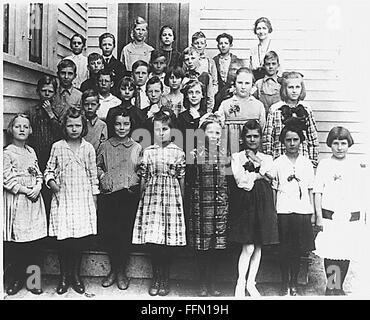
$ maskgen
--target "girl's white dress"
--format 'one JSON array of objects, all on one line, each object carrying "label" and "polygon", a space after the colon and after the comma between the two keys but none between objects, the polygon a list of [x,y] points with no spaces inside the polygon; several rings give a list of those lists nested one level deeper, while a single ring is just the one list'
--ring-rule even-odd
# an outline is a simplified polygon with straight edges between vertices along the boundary
[{"label": "girl's white dress", "polygon": [[26,145],[24,149],[11,144],[6,147],[3,152],[3,206],[3,241],[26,242],[36,240],[47,236],[47,225],[45,208],[41,193],[36,201],[32,202],[25,194],[20,194],[19,190],[21,186],[30,187],[35,186],[37,182],[42,182],[42,174],[39,169],[36,155],[34,150],[30,147]]},{"label": "girl's white dress", "polygon": [[322,208],[333,212],[332,219],[323,219],[323,232],[319,232],[316,239],[316,254],[324,258],[357,260],[365,255],[367,246],[365,242],[366,232],[364,221],[364,202],[366,177],[364,180],[364,171],[356,161],[351,159],[338,160],[334,158],[328,158],[321,161],[318,166],[314,184],[314,193],[322,193]]},{"label": "girl's white dress", "polygon": [[46,185],[53,178],[60,187],[60,191],[52,196],[49,232],[49,236],[56,236],[59,241],[68,238],[78,238],[97,233],[97,218],[93,195],[99,194],[97,173],[96,158],[94,147],[83,138],[81,144],[77,152],[73,151],[65,140],[61,140],[53,144],[49,160],[44,173]]}]

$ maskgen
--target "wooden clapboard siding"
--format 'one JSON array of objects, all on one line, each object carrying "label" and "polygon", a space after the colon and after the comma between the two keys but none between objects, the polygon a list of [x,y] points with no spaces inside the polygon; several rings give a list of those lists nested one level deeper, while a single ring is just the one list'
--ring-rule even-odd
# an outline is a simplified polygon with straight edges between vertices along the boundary
[{"label": "wooden clapboard siding", "polygon": [[87,54],[94,52],[102,53],[99,47],[99,36],[105,32],[109,32],[116,36],[116,47],[113,53],[117,58],[117,39],[118,17],[118,3],[105,3],[99,4],[95,3],[93,4],[88,3],[88,8],[87,35]]},{"label": "wooden clapboard siding", "polygon": [[71,36],[75,33],[79,33],[87,37],[87,3],[63,3],[58,6],[58,26],[57,55],[59,60],[71,54],[70,44],[70,40]]},{"label": "wooden clapboard siding", "polygon": [[[343,125],[353,132],[356,144],[349,151],[360,158],[366,151],[364,147],[367,140],[364,122],[364,110],[355,93],[348,90],[350,81],[346,68],[346,60],[349,56],[351,33],[345,34],[337,27],[336,20],[338,7],[324,2],[303,2],[298,4],[291,0],[253,2],[231,1],[202,1],[195,3],[191,3],[190,16],[189,39],[194,31],[202,30],[207,35],[207,54],[212,57],[218,54],[216,38],[218,34],[225,32],[232,34],[234,38],[234,42],[232,51],[241,58],[248,59],[250,55],[250,48],[257,45],[257,38],[253,31],[254,23],[257,18],[264,16],[269,18],[272,23],[274,31],[271,35],[275,45],[283,49],[281,53],[284,63],[283,68],[288,71],[295,70],[303,72],[307,91],[306,100],[313,109],[319,132],[320,152],[320,157],[326,157],[330,154],[330,150],[325,143],[328,132],[334,125]],[[357,21],[351,15],[355,16],[354,11],[348,13],[349,6],[341,7],[340,22]]]}]

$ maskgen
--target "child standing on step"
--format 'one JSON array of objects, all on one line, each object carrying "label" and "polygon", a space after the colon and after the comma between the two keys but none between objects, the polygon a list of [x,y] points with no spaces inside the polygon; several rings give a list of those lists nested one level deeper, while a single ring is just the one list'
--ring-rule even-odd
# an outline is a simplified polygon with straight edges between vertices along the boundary
[{"label": "child standing on step", "polygon": [[285,154],[274,160],[273,173],[273,187],[276,191],[276,209],[278,216],[278,226],[280,246],[279,247],[280,264],[282,277],[281,295],[297,295],[298,277],[300,266],[300,257],[310,251],[315,249],[311,220],[314,221],[313,210],[313,195],[312,191],[314,179],[314,173],[311,161],[299,153],[300,146],[305,138],[303,131],[302,123],[296,118],[290,118],[286,123],[280,134],[280,141],[285,147]]},{"label": "child standing on step", "polygon": [[87,131],[87,120],[80,110],[69,108],[63,118],[62,124],[65,138],[53,144],[50,157],[44,175],[46,185],[53,191],[50,216],[49,235],[57,238],[59,245],[59,258],[61,275],[57,290],[58,295],[67,292],[70,281],[74,290],[81,294],[85,292],[85,288],[80,276],[80,271],[82,252],[89,235],[97,234],[96,210],[97,196],[99,192],[97,175],[96,158],[94,147],[83,138]]},{"label": "child standing on step", "polygon": [[174,126],[170,115],[161,111],[154,115],[153,122],[155,143],[144,150],[140,169],[141,181],[141,197],[134,226],[132,244],[150,244],[152,256],[152,267],[153,277],[149,292],[151,296],[161,295],[166,296],[169,292],[169,265],[171,248],[186,245],[185,223],[183,203],[185,165],[185,155],[183,150],[171,142],[171,130]]},{"label": "child standing on step", "polygon": [[102,143],[98,150],[97,157],[98,176],[100,181],[101,194],[99,201],[99,234],[101,234],[109,256],[111,268],[110,272],[104,279],[102,283],[102,287],[108,287],[112,285],[116,282],[119,289],[124,290],[128,288],[129,284],[126,274],[126,266],[128,261],[129,251],[132,235],[133,224],[138,203],[139,187],[140,180],[136,172],[138,168],[140,154],[142,150],[140,144],[131,139],[131,133],[134,127],[134,123],[128,112],[124,110],[116,109],[112,116],[110,132],[114,132],[112,137]]},{"label": "child standing on step", "polygon": [[255,297],[260,296],[255,284],[261,258],[261,249],[262,245],[270,245],[278,243],[278,232],[276,211],[274,206],[273,193],[271,186],[271,177],[273,161],[272,157],[259,152],[260,144],[262,137],[262,129],[257,120],[249,120],[244,124],[241,135],[243,150],[232,155],[232,171],[238,188],[235,190],[235,194],[230,197],[234,203],[230,218],[230,240],[242,244],[242,248],[239,259],[238,266],[238,278],[235,290],[235,296],[240,298],[245,296],[245,290],[246,286],[250,296]]},{"label": "child standing on step", "polygon": [[188,197],[186,203],[189,218],[188,229],[189,243],[194,250],[198,269],[198,276],[196,280],[199,286],[198,296],[204,297],[209,295],[214,296],[220,296],[221,292],[216,285],[216,273],[217,267],[221,259],[221,255],[227,244],[227,224],[229,213],[228,190],[226,175],[226,160],[227,162],[226,149],[221,145],[222,129],[222,125],[218,116],[211,114],[206,116],[200,128],[205,134],[204,139],[198,139],[197,147],[191,153],[192,157],[191,162],[194,164],[188,164],[186,172]]},{"label": "child standing on step", "polygon": [[[10,122],[7,129],[7,133],[11,136],[12,142],[3,150],[3,199],[4,203],[3,212],[3,237],[5,248],[9,248],[9,253],[13,259],[12,263],[13,279],[6,292],[9,295],[15,295],[22,287],[25,281],[27,267],[34,264],[39,265],[38,261],[36,261],[38,240],[47,236],[47,230],[46,213],[43,200],[41,195],[42,177],[35,151],[26,144],[29,136],[32,132],[29,117],[23,114],[17,114]],[[34,294],[42,294],[42,288],[26,288]]]},{"label": "child standing on step", "polygon": [[329,133],[326,141],[332,152],[332,157],[321,160],[318,166],[315,179],[314,190],[316,217],[316,225],[322,228],[322,232],[318,233],[316,240],[316,254],[324,258],[325,272],[328,280],[325,295],[345,295],[343,286],[351,260],[358,260],[365,257],[367,248],[363,236],[365,217],[364,203],[366,188],[364,182],[361,178],[364,174],[358,162],[346,154],[354,142],[350,133],[345,127],[333,127]]}]

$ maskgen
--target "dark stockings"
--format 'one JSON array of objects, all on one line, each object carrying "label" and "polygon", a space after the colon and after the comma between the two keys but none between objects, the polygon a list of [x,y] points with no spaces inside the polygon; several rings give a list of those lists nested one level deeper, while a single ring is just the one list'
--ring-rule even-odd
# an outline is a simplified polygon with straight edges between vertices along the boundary
[{"label": "dark stockings", "polygon": [[[343,284],[345,280],[349,268],[350,260],[338,260],[328,259],[324,258],[324,264],[326,276],[328,280],[328,284],[327,285],[329,289],[338,289],[343,290]],[[340,274],[335,274],[336,270],[340,270]]]},{"label": "dark stockings", "polygon": [[298,276],[300,268],[300,256],[296,254],[290,252],[284,248],[280,248],[280,266],[283,286],[288,286],[288,285],[296,287],[298,283]]},{"label": "dark stockings", "polygon": [[71,238],[67,239],[58,241],[59,245],[59,253],[60,273],[62,278],[66,278],[71,277],[72,280],[79,280],[80,270],[82,257],[83,243],[80,239],[72,239]]}]

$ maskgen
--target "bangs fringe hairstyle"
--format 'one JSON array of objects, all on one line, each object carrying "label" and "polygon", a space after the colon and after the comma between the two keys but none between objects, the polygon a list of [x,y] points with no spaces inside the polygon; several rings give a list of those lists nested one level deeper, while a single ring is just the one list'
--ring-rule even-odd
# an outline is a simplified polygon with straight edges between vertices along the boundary
[{"label": "bangs fringe hairstyle", "polygon": [[281,85],[280,92],[281,100],[285,102],[287,102],[288,99],[287,90],[288,81],[291,79],[300,79],[301,81],[301,92],[298,99],[300,101],[304,100],[306,96],[306,91],[304,82],[303,78],[303,74],[300,73],[295,71],[290,71],[292,72],[284,72],[280,80]]},{"label": "bangs fringe hairstyle", "polygon": [[334,140],[338,139],[339,140],[347,140],[348,144],[349,148],[350,147],[354,144],[354,141],[351,134],[347,128],[340,126],[336,126],[331,129],[327,137],[326,143],[328,147],[331,147]]},{"label": "bangs fringe hairstyle", "polygon": [[221,122],[221,117],[219,115],[212,113],[206,117],[202,123],[199,128],[205,131],[208,125],[214,123],[219,124],[221,128],[223,127],[222,120]]},{"label": "bangs fringe hairstyle", "polygon": [[13,128],[12,130],[15,120],[18,118],[23,118],[28,119],[28,121],[30,125],[30,136],[32,133],[32,128],[30,118],[28,114],[22,113],[18,113],[11,119],[7,127],[7,131],[6,131],[8,136],[12,138],[13,138]]},{"label": "bangs fringe hairstyle", "polygon": [[117,109],[113,114],[112,121],[108,124],[109,128],[109,132],[115,132],[114,128],[117,117],[121,116],[124,117],[129,117],[130,119],[130,128],[129,135],[127,136],[131,137],[131,135],[134,129],[136,124],[134,120],[127,111],[128,110],[121,110]]},{"label": "bangs fringe hairstyle", "polygon": [[206,38],[205,34],[201,31],[197,31],[199,32],[195,32],[192,36],[192,43],[197,40],[201,38],[205,38],[206,40]]},{"label": "bangs fringe hairstyle", "polygon": [[243,125],[240,138],[241,144],[244,151],[247,148],[246,139],[245,137],[249,130],[258,130],[259,135],[262,140],[262,129],[258,120],[254,119],[251,120],[249,120]]},{"label": "bangs fringe hairstyle", "polygon": [[58,86],[58,84],[56,78],[53,76],[47,75],[43,75],[38,81],[37,83],[36,92],[39,93],[43,86],[46,85],[50,85],[50,83],[53,87],[55,92],[56,93]]},{"label": "bangs fringe hairstyle", "polygon": [[81,104],[85,104],[84,103],[86,99],[86,98],[91,97],[96,97],[98,104],[99,102],[99,93],[96,91],[92,89],[88,89],[84,91],[81,98]]},{"label": "bangs fringe hairstyle", "polygon": [[153,61],[160,57],[165,57],[165,61],[167,62],[167,57],[164,51],[160,49],[156,49],[151,52],[150,60],[150,64],[151,63],[155,62]]},{"label": "bangs fringe hairstyle", "polygon": [[75,74],[77,69],[76,65],[73,61],[68,59],[64,59],[59,62],[57,66],[57,73],[59,74],[60,71],[65,68],[70,67],[72,68]]},{"label": "bangs fringe hairstyle", "polygon": [[80,117],[81,117],[81,120],[83,128],[81,133],[80,138],[86,136],[88,129],[87,120],[82,110],[79,110],[73,107],[70,107],[62,118],[62,127],[63,137],[68,140],[68,137],[66,129],[66,125],[68,118],[76,119]]},{"label": "bangs fringe hairstyle", "polygon": [[203,83],[198,80],[191,80],[185,84],[181,90],[184,96],[183,104],[186,109],[189,109],[190,107],[190,102],[188,98],[188,91],[192,88],[198,85],[200,85],[202,92],[203,97],[202,98],[200,104],[200,111],[205,112],[207,108],[206,103],[207,95],[206,97],[205,87]]},{"label": "bangs fringe hairstyle", "polygon": [[268,28],[269,33],[271,33],[273,30],[272,25],[269,19],[265,17],[261,17],[257,19],[254,24],[254,32],[256,35],[256,31],[258,24],[262,22],[265,23]]},{"label": "bangs fringe hairstyle", "polygon": [[122,87],[125,88],[127,88],[125,87],[132,88],[134,91],[133,97],[135,97],[137,92],[137,87],[133,78],[128,76],[124,76],[118,81],[117,88],[117,95],[119,95],[121,86]]},{"label": "bangs fringe hairstyle", "polygon": [[302,143],[305,139],[305,137],[303,131],[304,131],[302,122],[298,119],[294,117],[292,117],[285,122],[285,125],[282,130],[279,136],[279,140],[283,145],[287,132],[289,132],[289,131],[297,133],[300,139],[300,143]]},{"label": "bangs fringe hairstyle", "polygon": [[169,78],[170,78],[172,74],[177,78],[179,78],[184,79],[185,75],[183,68],[180,66],[170,66],[167,71],[164,80],[164,84],[167,86],[169,86]]}]

